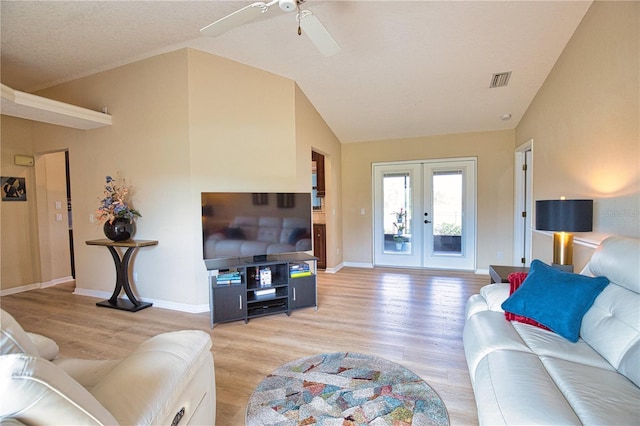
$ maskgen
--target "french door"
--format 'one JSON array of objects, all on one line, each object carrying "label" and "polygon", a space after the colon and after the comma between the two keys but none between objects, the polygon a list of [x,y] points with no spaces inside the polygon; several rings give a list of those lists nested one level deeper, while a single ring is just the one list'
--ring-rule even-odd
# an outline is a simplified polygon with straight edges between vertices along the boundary
[{"label": "french door", "polygon": [[446,269],[474,270],[476,260],[476,158],[471,158],[445,160],[428,160],[416,162],[375,164],[373,168],[374,192],[374,264],[381,266],[418,267]]}]

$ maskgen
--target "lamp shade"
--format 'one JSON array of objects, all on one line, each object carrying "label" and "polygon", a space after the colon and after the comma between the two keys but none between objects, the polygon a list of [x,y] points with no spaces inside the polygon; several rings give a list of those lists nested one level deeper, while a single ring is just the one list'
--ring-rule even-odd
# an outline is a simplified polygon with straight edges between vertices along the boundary
[{"label": "lamp shade", "polygon": [[548,231],[581,232],[588,232],[592,231],[593,206],[593,200],[540,200],[536,202],[536,229]]}]

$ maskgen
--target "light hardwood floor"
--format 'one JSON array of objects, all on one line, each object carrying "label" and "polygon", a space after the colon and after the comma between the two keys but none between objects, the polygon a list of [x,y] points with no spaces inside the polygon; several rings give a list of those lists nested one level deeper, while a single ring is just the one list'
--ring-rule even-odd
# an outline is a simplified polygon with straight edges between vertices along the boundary
[{"label": "light hardwood floor", "polygon": [[310,308],[293,311],[290,317],[281,314],[250,320],[248,324],[241,322],[218,324],[211,331],[208,313],[190,314],[153,307],[134,313],[95,307],[96,299],[72,294],[73,284],[68,284],[1,297],[1,307],[11,313],[26,330],[49,336],[60,345],[60,356],[96,359],[120,358],[131,352],[139,343],[158,333],[182,329],[200,329],[209,332],[212,338],[216,377],[217,403],[217,424],[223,426],[243,425],[246,405],[253,390],[265,376],[282,364],[301,357],[322,353],[349,351],[380,356],[403,365],[420,376],[438,392],[446,404],[452,425],[477,425],[476,407],[464,355],[461,335],[464,322],[464,309],[467,298],[489,282],[488,276],[469,273],[387,268],[363,269],[345,268],[335,274],[318,273],[318,311]]}]

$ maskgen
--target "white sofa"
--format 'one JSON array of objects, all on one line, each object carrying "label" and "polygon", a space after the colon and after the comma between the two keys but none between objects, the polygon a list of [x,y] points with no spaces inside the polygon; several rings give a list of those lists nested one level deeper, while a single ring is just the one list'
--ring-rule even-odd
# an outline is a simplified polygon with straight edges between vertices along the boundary
[{"label": "white sofa", "polygon": [[[601,243],[581,274],[594,277],[603,276],[610,281],[581,319],[579,340],[574,343],[552,332],[524,323],[506,320],[501,306],[509,296],[509,284],[489,284],[468,300],[463,336],[464,348],[477,405],[479,422],[485,425],[519,425],[528,424],[551,425],[589,424],[598,425],[640,425],[640,274],[640,239],[610,237]],[[554,286],[554,282],[548,282],[548,286]]]},{"label": "white sofa", "polygon": [[229,257],[240,257],[298,251],[308,251],[312,249],[310,235],[309,222],[301,218],[285,217],[268,217],[238,216],[223,230],[208,237],[204,243],[204,255],[206,259]]},{"label": "white sofa", "polygon": [[207,333],[197,330],[187,330],[160,334],[145,341],[127,357],[121,360],[87,360],[58,358],[58,346],[51,339],[35,334],[26,333],[9,313],[1,310],[0,359],[0,423],[22,425],[156,425],[215,425],[216,403],[214,368],[211,352],[211,338]]}]

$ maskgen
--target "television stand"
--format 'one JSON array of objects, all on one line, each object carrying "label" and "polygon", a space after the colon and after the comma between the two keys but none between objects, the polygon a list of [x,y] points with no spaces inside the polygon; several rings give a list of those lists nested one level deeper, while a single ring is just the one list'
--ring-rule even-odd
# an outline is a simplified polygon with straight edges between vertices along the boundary
[{"label": "television stand", "polygon": [[211,329],[215,323],[243,320],[247,323],[249,319],[280,313],[285,313],[289,316],[292,310],[313,306],[317,311],[317,285],[316,281],[317,265],[317,258],[305,253],[289,253],[275,255],[225,259],[206,259],[205,264],[209,273],[209,296]]}]

